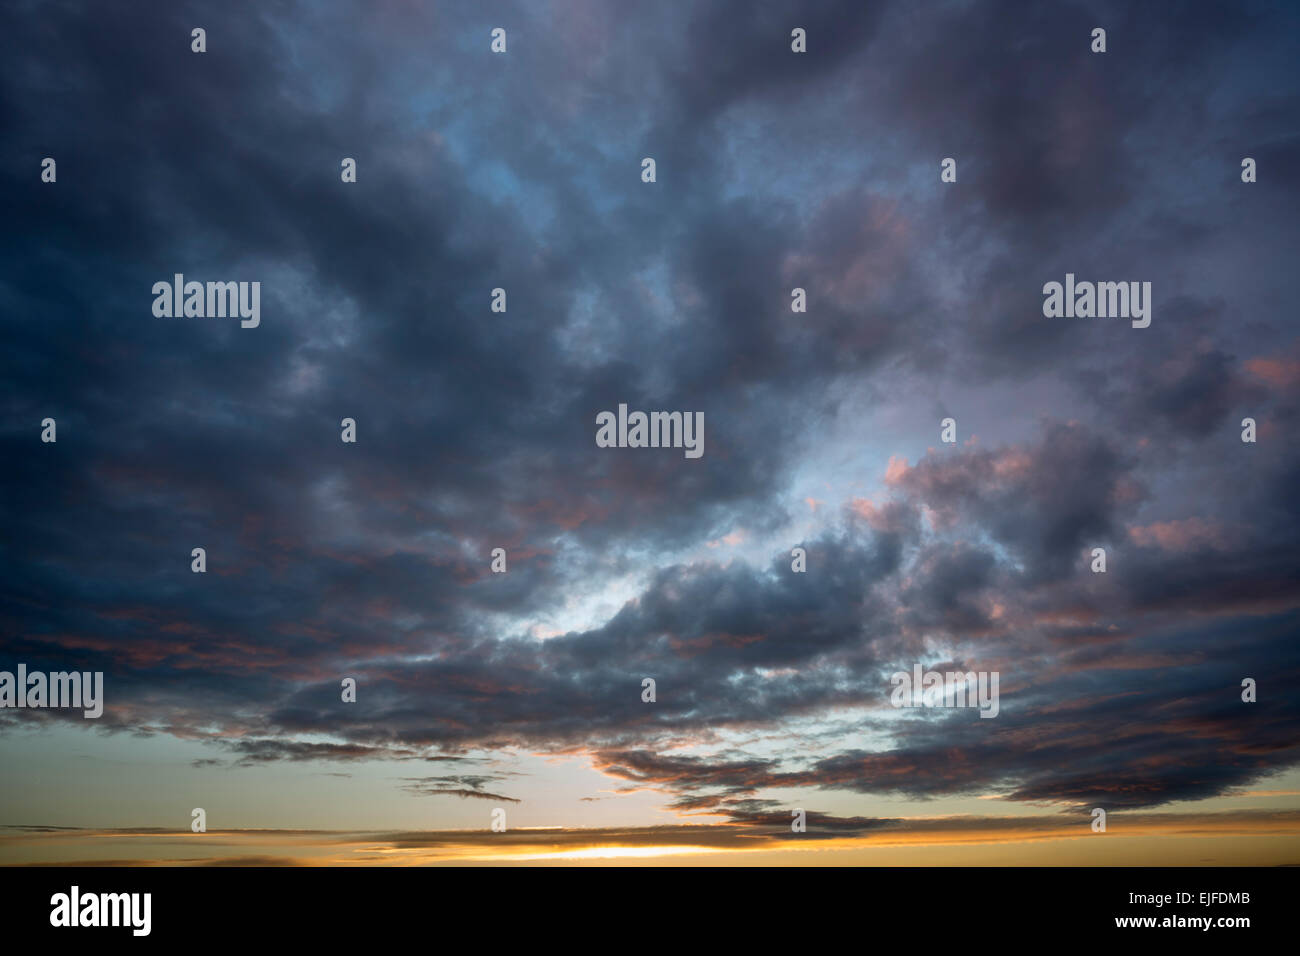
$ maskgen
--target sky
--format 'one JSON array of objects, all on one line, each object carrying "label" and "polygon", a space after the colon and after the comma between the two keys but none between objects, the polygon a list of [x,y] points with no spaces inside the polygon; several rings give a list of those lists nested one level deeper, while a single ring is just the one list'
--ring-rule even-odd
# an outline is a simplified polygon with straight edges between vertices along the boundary
[{"label": "sky", "polygon": [[[498,2],[19,3],[0,37],[0,670],[103,672],[104,711],[0,707],[0,863],[1040,865],[1300,864],[1300,447],[1300,344],[1293,288],[1300,192],[1300,10],[1288,3],[935,2]],[[1000,675],[997,717],[970,707],[894,707],[892,675],[916,667]],[[702,413],[704,450],[599,446],[596,416],[619,409]],[[1045,283],[1150,282],[1150,323],[1044,315]],[[199,282],[260,282],[260,319],[156,315],[153,286],[178,274]]]}]

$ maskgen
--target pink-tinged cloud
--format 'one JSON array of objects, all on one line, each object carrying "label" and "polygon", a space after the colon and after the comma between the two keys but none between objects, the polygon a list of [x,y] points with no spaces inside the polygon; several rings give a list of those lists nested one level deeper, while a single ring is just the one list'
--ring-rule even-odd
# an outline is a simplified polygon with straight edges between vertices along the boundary
[{"label": "pink-tinged cloud", "polygon": [[1300,360],[1279,358],[1255,358],[1244,363],[1244,367],[1249,373],[1279,389],[1288,389],[1300,385]]},{"label": "pink-tinged cloud", "polygon": [[1130,526],[1127,530],[1132,541],[1140,546],[1158,548],[1165,551],[1182,552],[1201,550],[1219,550],[1230,546],[1236,538],[1235,532],[1223,523],[1198,517],[1185,518],[1139,526]]},{"label": "pink-tinged cloud", "polygon": [[896,485],[900,484],[907,474],[909,469],[907,458],[890,455],[884,478],[886,484],[892,485]]}]

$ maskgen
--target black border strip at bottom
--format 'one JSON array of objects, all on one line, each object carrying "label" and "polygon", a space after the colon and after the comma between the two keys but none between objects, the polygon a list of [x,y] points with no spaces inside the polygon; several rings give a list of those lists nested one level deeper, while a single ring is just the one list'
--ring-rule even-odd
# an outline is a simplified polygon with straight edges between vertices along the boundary
[{"label": "black border strip at bottom", "polygon": [[[773,931],[807,932],[808,949],[832,944],[818,934],[830,931],[873,945],[890,940],[964,945],[977,941],[1123,939],[1145,947],[1200,939],[1225,947],[1291,928],[1300,868],[800,868],[796,869],[647,867],[535,869],[515,868],[0,868],[0,931],[7,944],[30,938],[81,945],[96,939],[134,945],[239,942],[329,943],[421,933],[431,946],[473,945],[475,939],[499,944],[503,935],[526,941],[600,945],[689,945],[711,939],[734,943],[750,938],[773,945]],[[131,927],[52,926],[68,913],[74,885],[82,906],[89,895],[149,893],[149,934],[137,936]],[[1020,937],[1021,933],[1053,933],[1055,937]],[[1153,923],[1119,925],[1124,919]]]}]

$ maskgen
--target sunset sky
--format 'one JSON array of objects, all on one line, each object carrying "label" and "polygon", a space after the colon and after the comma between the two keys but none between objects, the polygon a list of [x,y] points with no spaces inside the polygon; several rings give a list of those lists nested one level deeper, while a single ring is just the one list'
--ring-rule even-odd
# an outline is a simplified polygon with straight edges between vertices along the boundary
[{"label": "sunset sky", "polygon": [[[0,708],[0,864],[94,862],[963,865],[1300,864],[1300,342],[1295,289],[1300,183],[1300,8],[1292,3],[924,2],[511,2],[20,3],[0,31],[0,608],[0,671],[103,671],[105,712]],[[891,674],[917,666],[1000,674],[1000,712],[891,707]],[[619,407],[703,412],[705,451],[596,447],[596,415]],[[151,286],[178,273],[197,281],[260,281],[261,320],[155,317]],[[1152,321],[1044,317],[1043,284],[1078,279],[1152,283]]]}]

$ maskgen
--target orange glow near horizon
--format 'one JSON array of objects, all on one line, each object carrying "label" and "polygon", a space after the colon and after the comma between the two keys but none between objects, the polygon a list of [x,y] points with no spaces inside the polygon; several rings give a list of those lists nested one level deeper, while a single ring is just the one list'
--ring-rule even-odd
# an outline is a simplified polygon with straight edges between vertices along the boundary
[{"label": "orange glow near horizon", "polygon": [[674,865],[1002,866],[1007,865],[1300,865],[1300,810],[1278,809],[1256,811],[1162,813],[1114,815],[1108,833],[1092,833],[1088,824],[1054,815],[1026,817],[948,816],[902,818],[871,833],[818,838],[770,829],[698,825],[669,828],[615,828],[601,829],[521,828],[498,834],[472,830],[414,831],[213,830],[201,835],[157,829],[67,829],[55,831],[17,827],[0,828],[0,865],[210,865],[403,866],[477,864],[614,865],[661,861]]}]

